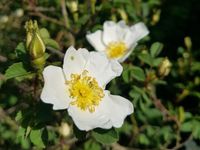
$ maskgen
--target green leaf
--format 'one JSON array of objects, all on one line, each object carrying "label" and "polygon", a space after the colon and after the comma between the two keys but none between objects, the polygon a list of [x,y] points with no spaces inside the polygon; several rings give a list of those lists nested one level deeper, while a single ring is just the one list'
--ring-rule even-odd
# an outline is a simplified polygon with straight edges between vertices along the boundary
[{"label": "green leaf", "polygon": [[73,129],[73,133],[76,135],[74,136],[80,140],[84,140],[86,137],[87,132],[79,130],[74,124]]},{"label": "green leaf", "polygon": [[50,38],[50,35],[47,29],[45,28],[41,28],[39,31],[41,36],[43,39],[46,38]]},{"label": "green leaf", "polygon": [[144,114],[145,112],[146,117],[153,121],[153,120],[157,118],[161,118],[162,116],[161,112],[157,109],[155,108],[145,108]]},{"label": "green leaf", "polygon": [[128,135],[131,135],[133,128],[132,124],[130,124],[126,122],[124,122],[121,128],[118,129],[119,133],[124,133]]},{"label": "green leaf", "polygon": [[29,140],[27,139],[23,139],[25,140],[20,140],[22,149],[24,149],[25,150],[25,149],[29,150],[30,149],[30,145],[31,145]]},{"label": "green leaf", "polygon": [[20,141],[21,140],[25,139],[25,135],[26,129],[24,127],[20,126],[17,132],[17,137]]},{"label": "green leaf", "polygon": [[46,46],[48,46],[56,49],[59,50],[60,48],[59,44],[54,40],[49,38],[44,38],[43,40]]},{"label": "green leaf", "polygon": [[185,123],[181,124],[181,131],[184,132],[192,132],[193,128],[193,121],[186,121],[188,122],[183,122]]},{"label": "green leaf", "polygon": [[42,137],[42,130],[40,129],[35,129],[31,131],[30,135],[30,139],[33,144],[40,148],[45,148],[45,147]]},{"label": "green leaf", "polygon": [[147,64],[151,66],[153,65],[153,58],[151,57],[152,56],[147,53],[142,53],[138,56],[140,60]]},{"label": "green leaf", "polygon": [[172,139],[173,137],[174,139],[174,135],[171,127],[167,126],[162,126],[164,127],[160,128],[160,131],[159,131],[161,135],[165,141],[168,140]]},{"label": "green leaf", "polygon": [[200,62],[192,62],[191,65],[191,71],[195,72],[196,71],[200,71]]},{"label": "green leaf", "polygon": [[142,5],[142,11],[143,17],[145,17],[149,16],[150,12],[150,10],[149,6],[147,2],[143,2],[145,3],[142,3],[141,7]]},{"label": "green leaf", "polygon": [[144,99],[146,106],[148,106],[152,105],[152,101],[147,95],[145,92],[143,92],[142,97]]},{"label": "green leaf", "polygon": [[193,129],[192,134],[193,135],[195,139],[200,139],[200,122],[197,120],[193,120],[192,125],[193,125],[192,128]]},{"label": "green leaf", "polygon": [[150,48],[150,53],[152,57],[155,57],[159,55],[163,48],[163,44],[159,42],[156,42],[152,44]]},{"label": "green leaf", "polygon": [[145,134],[140,134],[139,137],[139,143],[145,145],[149,145],[150,144],[150,140],[148,138]]},{"label": "green leaf", "polygon": [[87,140],[89,141],[85,142],[84,146],[84,150],[101,150],[101,148],[99,144],[92,140]]},{"label": "green leaf", "polygon": [[139,67],[133,66],[131,71],[131,75],[136,79],[139,81],[145,81],[145,75],[143,70]]},{"label": "green leaf", "polygon": [[29,58],[25,45],[23,42],[20,42],[15,49],[16,56],[18,57],[20,61],[21,61],[25,64],[26,64],[30,61]]},{"label": "green leaf", "polygon": [[155,58],[153,61],[153,65],[154,67],[158,67],[163,60],[163,58]]},{"label": "green leaf", "polygon": [[94,32],[98,30],[102,30],[103,27],[101,26],[103,25],[97,24],[92,27],[91,32]]},{"label": "green leaf", "polygon": [[190,92],[190,95],[194,96],[200,99],[200,92],[194,91],[195,92]]},{"label": "green leaf", "polygon": [[17,112],[15,119],[17,122],[21,120],[22,118],[22,111],[18,111],[20,112]]},{"label": "green leaf", "polygon": [[6,79],[9,79],[17,77],[24,76],[29,74],[31,73],[26,71],[22,62],[18,62],[20,63],[15,63],[13,64],[6,70],[5,75]]},{"label": "green leaf", "polygon": [[133,86],[133,89],[142,95],[144,92],[142,88],[135,86]]},{"label": "green leaf", "polygon": [[141,96],[141,94],[136,91],[134,89],[129,92],[130,97],[131,97],[135,100],[133,101],[137,101]]},{"label": "green leaf", "polygon": [[89,20],[91,16],[89,14],[85,14],[80,18],[79,19],[77,24],[80,26],[84,25],[88,20],[88,18]]},{"label": "green leaf", "polygon": [[25,136],[26,139],[30,133],[32,129],[29,125],[26,129],[25,133],[24,137]]},{"label": "green leaf", "polygon": [[92,132],[92,136],[99,142],[103,144],[110,144],[115,142],[118,141],[119,137],[118,132],[113,128],[109,130],[97,129],[93,130]]},{"label": "green leaf", "polygon": [[152,126],[148,126],[146,127],[147,135],[150,136],[154,136],[156,132],[156,128]]},{"label": "green leaf", "polygon": [[137,21],[138,19],[138,18],[136,14],[136,9],[131,5],[126,5],[125,9],[126,9],[128,14],[130,17],[131,18]]},{"label": "green leaf", "polygon": [[22,42],[20,42],[15,49],[16,54],[18,58],[19,58],[25,55],[26,53],[26,48],[24,43]]},{"label": "green leaf", "polygon": [[154,80],[153,82],[155,85],[158,84],[162,85],[166,85],[168,83],[166,81],[157,79],[158,80]]},{"label": "green leaf", "polygon": [[129,83],[130,79],[130,67],[124,65],[124,67],[123,65],[124,71],[122,73],[122,77],[125,82],[128,83]]}]

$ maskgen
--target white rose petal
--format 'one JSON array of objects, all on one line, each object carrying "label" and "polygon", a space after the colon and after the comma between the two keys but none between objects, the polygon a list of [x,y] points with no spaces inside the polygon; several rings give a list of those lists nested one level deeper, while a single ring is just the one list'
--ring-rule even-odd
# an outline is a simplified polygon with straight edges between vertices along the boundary
[{"label": "white rose petal", "polygon": [[89,61],[85,67],[86,70],[90,71],[90,74],[97,79],[97,80],[102,87],[105,87],[107,83],[108,83],[114,78],[121,75],[123,69],[121,65],[116,61],[112,60],[108,60],[105,55],[101,53],[91,52],[90,55],[88,62]]},{"label": "white rose petal", "polygon": [[135,43],[136,43],[147,35],[149,34],[149,32],[147,28],[144,24],[145,23],[140,22],[130,27],[129,32],[127,32],[127,34],[125,36],[124,40],[127,44],[129,48],[130,47]]},{"label": "white rose petal", "polygon": [[49,66],[45,68],[43,72],[44,81],[45,83],[42,91],[41,96],[42,101],[46,103],[53,104],[53,109],[55,110],[64,109],[68,108],[70,102],[69,97],[67,94],[66,89],[65,81],[62,69],[59,67],[53,66]]},{"label": "white rose petal", "polygon": [[121,127],[123,123],[125,118],[132,113],[133,113],[133,107],[132,103],[128,100],[120,96],[112,95],[110,95],[108,91],[105,91],[105,96],[100,104],[96,109],[94,113],[90,113],[89,111],[83,111],[74,106],[70,106],[68,110],[69,114],[73,119],[76,125],[80,130],[84,130],[88,131],[95,128],[99,128],[108,129],[112,127],[117,127],[117,128]]},{"label": "white rose petal", "polygon": [[127,32],[129,31],[129,27],[126,25],[125,21],[121,20],[123,21],[119,21],[117,24],[117,35],[120,41],[123,41]]},{"label": "white rose petal", "polygon": [[102,35],[102,31],[100,30],[97,31],[93,33],[89,34],[86,35],[87,40],[91,43],[91,45],[98,51],[104,51],[106,47],[102,41],[102,37],[103,39]]},{"label": "white rose petal", "polygon": [[140,22],[132,26],[131,27],[131,31],[138,36],[135,37],[137,37],[136,40],[137,41],[143,38],[147,35],[149,34],[149,30],[147,28],[144,23]]},{"label": "white rose petal", "polygon": [[115,95],[111,95],[108,91],[107,93],[108,99],[106,102],[108,103],[106,105],[108,109],[108,113],[110,117],[111,123],[112,121],[112,126],[116,127],[117,128],[121,127],[123,123],[125,118],[129,115],[133,113],[134,109],[132,103],[128,100],[120,96]]},{"label": "white rose petal", "polygon": [[107,45],[111,42],[116,41],[120,40],[119,39],[117,35],[118,35],[117,30],[117,24],[115,22],[111,21],[106,21],[105,23],[104,21],[103,28],[103,39],[102,43],[103,42]]},{"label": "white rose petal", "polygon": [[73,73],[81,73],[83,70],[85,66],[89,52],[87,50],[83,49],[81,49],[78,51],[73,47],[71,45],[71,48],[70,46],[66,52],[64,59],[63,69],[65,73],[66,78],[69,79],[72,72]]}]

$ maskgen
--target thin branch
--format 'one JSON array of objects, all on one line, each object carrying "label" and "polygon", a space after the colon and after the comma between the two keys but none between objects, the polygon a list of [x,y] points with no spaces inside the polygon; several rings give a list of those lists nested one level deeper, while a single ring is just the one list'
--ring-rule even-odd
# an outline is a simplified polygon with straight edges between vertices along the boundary
[{"label": "thin branch", "polygon": [[61,50],[58,50],[51,47],[47,47],[48,50],[52,53],[53,53],[57,55],[62,59],[64,58],[64,53],[61,52]]},{"label": "thin branch", "polygon": [[61,4],[62,12],[64,20],[64,23],[67,29],[71,28],[70,27],[68,15],[66,8],[66,5],[65,0],[61,0]]},{"label": "thin branch", "polygon": [[8,124],[13,130],[17,130],[18,128],[18,126],[16,122],[10,118],[8,114],[1,108],[0,109],[0,122],[4,122]]},{"label": "thin branch", "polygon": [[164,119],[165,120],[169,121],[173,121],[177,124],[178,128],[180,127],[180,123],[177,117],[173,115],[171,115],[168,109],[162,104],[161,100],[156,97],[155,94],[151,94],[151,92],[149,92],[149,95],[152,100],[153,103],[155,107],[161,111],[163,115]]},{"label": "thin branch", "polygon": [[168,150],[179,150],[181,148],[189,141],[193,138],[192,133],[185,141],[177,145],[171,149],[165,149]]},{"label": "thin branch", "polygon": [[13,106],[6,110],[6,112],[9,116],[10,115],[15,112],[17,112],[15,111],[23,108],[27,108],[30,106],[28,104],[21,102],[23,103],[16,104],[18,105]]},{"label": "thin branch", "polygon": [[[180,128],[181,124],[177,117],[177,116],[171,114],[169,110],[162,104],[161,100],[157,98],[155,93],[152,91],[150,91],[148,92],[150,97],[152,100],[152,101],[156,108],[160,110],[163,116],[164,120],[169,121],[174,121],[176,124],[177,128],[175,129],[176,131],[176,143],[175,147],[179,147],[180,145]],[[177,149],[173,149],[171,150],[175,150]]]},{"label": "thin branch", "polygon": [[61,26],[65,26],[66,25],[62,22],[58,20],[47,16],[40,12],[30,12],[29,14],[33,16],[37,16],[42,18],[43,19],[51,22],[57,24]]},{"label": "thin branch", "polygon": [[28,7],[25,9],[29,11],[40,12],[54,12],[55,10],[55,8],[53,7],[45,8],[47,7]]}]

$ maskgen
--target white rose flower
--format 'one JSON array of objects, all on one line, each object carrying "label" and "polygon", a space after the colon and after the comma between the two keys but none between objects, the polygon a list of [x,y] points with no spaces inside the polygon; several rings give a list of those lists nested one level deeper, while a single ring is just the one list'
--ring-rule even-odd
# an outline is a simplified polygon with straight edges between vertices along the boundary
[{"label": "white rose flower", "polygon": [[138,41],[147,35],[149,32],[147,28],[144,24],[145,23],[140,22],[130,27],[126,25],[124,21],[120,21],[116,23],[112,21],[105,21],[103,25],[103,31],[99,30],[93,33],[89,34],[86,35],[86,37],[89,42],[97,51],[105,53],[109,59],[115,59],[119,61],[119,62],[123,62],[131,53],[136,46]]},{"label": "white rose flower", "polygon": [[125,118],[133,112],[133,107],[132,103],[128,100],[120,96],[115,95],[111,95],[109,91],[105,90],[105,86],[114,78],[121,75],[122,70],[122,66],[115,60],[108,60],[105,54],[100,53],[96,52],[90,52],[86,49],[81,49],[83,48],[77,50],[70,46],[65,54],[63,68],[58,67],[54,66],[48,66],[44,69],[43,73],[44,79],[44,86],[41,95],[41,99],[43,102],[53,104],[53,110],[67,109],[69,114],[72,118],[77,127],[81,130],[85,130],[87,131],[95,128],[99,128],[108,129],[112,127],[121,127]]}]

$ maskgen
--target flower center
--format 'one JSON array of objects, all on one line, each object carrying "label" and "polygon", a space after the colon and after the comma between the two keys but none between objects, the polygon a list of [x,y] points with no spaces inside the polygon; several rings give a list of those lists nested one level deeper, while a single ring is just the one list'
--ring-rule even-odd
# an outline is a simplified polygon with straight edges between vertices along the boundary
[{"label": "flower center", "polygon": [[109,58],[117,58],[121,56],[123,56],[127,49],[127,47],[125,43],[121,41],[117,42],[110,42],[107,47],[106,50],[107,54]]},{"label": "flower center", "polygon": [[69,91],[70,97],[75,101],[73,101],[69,104],[74,105],[75,105],[81,109],[82,110],[89,110],[91,113],[95,111],[95,106],[98,106],[100,101],[101,101],[104,96],[103,89],[100,87],[99,86],[95,78],[88,76],[88,72],[89,71],[85,70],[80,74],[71,74],[71,79],[70,81],[66,81],[66,83],[69,87]]}]

